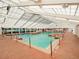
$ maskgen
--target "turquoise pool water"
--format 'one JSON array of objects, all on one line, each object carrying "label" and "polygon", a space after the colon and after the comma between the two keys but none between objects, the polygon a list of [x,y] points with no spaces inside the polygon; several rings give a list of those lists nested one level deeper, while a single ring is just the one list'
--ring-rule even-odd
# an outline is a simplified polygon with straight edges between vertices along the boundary
[{"label": "turquoise pool water", "polygon": [[35,35],[31,34],[24,34],[16,35],[19,37],[24,39],[22,41],[26,43],[29,43],[29,38],[31,40],[31,44],[35,46],[43,48],[47,48],[49,46],[51,39],[53,42],[54,38],[47,35],[52,34],[54,33],[51,32],[45,32],[38,34],[33,34]]}]

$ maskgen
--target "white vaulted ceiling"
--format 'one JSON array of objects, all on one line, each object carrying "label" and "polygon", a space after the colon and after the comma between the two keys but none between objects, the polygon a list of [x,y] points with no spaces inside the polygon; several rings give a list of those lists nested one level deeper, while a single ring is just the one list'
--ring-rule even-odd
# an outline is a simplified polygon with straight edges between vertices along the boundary
[{"label": "white vaulted ceiling", "polygon": [[68,27],[69,25],[71,26],[73,24],[78,24],[79,22],[79,1],[77,0],[0,0],[0,26],[3,27],[9,28],[9,27],[13,28],[11,27],[18,28],[39,28],[37,27],[42,28],[48,28],[59,27],[63,26],[61,27]]}]

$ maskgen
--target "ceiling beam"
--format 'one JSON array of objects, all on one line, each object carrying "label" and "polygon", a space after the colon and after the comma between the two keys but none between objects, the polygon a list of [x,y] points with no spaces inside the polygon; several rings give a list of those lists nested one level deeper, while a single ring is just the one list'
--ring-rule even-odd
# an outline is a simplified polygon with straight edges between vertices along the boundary
[{"label": "ceiling beam", "polygon": [[[69,3],[64,3],[66,2],[62,3],[48,3],[50,4],[44,3],[40,3],[41,6],[45,6],[52,5],[61,5],[65,4],[72,5],[79,5],[79,2],[71,3],[73,2]],[[9,6],[14,7],[21,7],[34,6],[39,6],[39,4],[33,4],[29,5],[9,5]],[[5,1],[1,0],[1,2],[5,2],[5,4],[7,0]],[[7,7],[7,6],[3,6],[3,7]],[[14,2],[12,1],[10,0],[11,1],[9,2]],[[15,1],[14,3],[16,3]],[[9,0],[8,0],[8,1],[9,1]]]},{"label": "ceiling beam", "polygon": [[70,5],[70,10],[69,14],[71,15],[71,7]]}]

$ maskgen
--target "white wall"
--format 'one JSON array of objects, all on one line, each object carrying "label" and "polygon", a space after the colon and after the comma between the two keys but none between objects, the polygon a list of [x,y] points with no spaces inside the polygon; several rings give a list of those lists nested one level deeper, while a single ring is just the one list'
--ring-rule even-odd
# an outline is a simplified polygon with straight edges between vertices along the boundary
[{"label": "white wall", "polygon": [[[69,32],[72,32],[73,29],[73,34],[76,34],[76,30],[75,29],[77,24],[79,24],[79,23],[75,22],[67,21],[56,21],[56,24],[51,24],[50,27],[53,28],[69,28]],[[57,26],[56,27],[56,25],[57,25]]]}]

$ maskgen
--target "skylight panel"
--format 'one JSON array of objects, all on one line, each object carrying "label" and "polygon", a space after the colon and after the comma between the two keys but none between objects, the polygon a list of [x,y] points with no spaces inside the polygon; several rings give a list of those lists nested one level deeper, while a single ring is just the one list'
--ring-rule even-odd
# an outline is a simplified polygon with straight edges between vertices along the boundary
[{"label": "skylight panel", "polygon": [[56,14],[59,14],[58,8],[53,8]]},{"label": "skylight panel", "polygon": [[24,11],[20,9],[16,9],[14,12],[14,13],[19,14],[23,13]]},{"label": "skylight panel", "polygon": [[8,17],[16,19],[19,19],[24,12],[24,11],[17,8],[18,7],[13,7],[11,8],[10,9],[10,10],[8,14]]},{"label": "skylight panel", "polygon": [[2,1],[1,3],[0,1],[0,7],[4,6],[3,5]]},{"label": "skylight panel", "polygon": [[11,7],[9,12],[8,15],[11,16],[9,15],[13,14],[13,12],[15,9]]},{"label": "skylight panel", "polygon": [[26,26],[30,26],[34,23],[40,18],[38,17],[40,16],[36,15],[24,26],[28,25]]},{"label": "skylight panel", "polygon": [[[13,5],[13,6],[16,5],[8,0],[6,2],[6,4]],[[4,1],[5,3],[5,0],[1,0]]]},{"label": "skylight panel", "polygon": [[78,5],[78,9],[76,15],[77,16],[79,16],[79,7]]},{"label": "skylight panel", "polygon": [[6,14],[7,12],[8,11],[4,9],[0,9],[0,14]]},{"label": "skylight panel", "polygon": [[9,5],[0,1],[0,7],[4,7]]},{"label": "skylight panel", "polygon": [[28,20],[32,15],[33,14],[29,14],[27,13],[23,15],[24,16],[20,18],[23,20]]},{"label": "skylight panel", "polygon": [[77,7],[77,5],[72,5],[71,8],[71,15],[74,15]]},{"label": "skylight panel", "polygon": [[40,20],[42,21],[38,23],[47,24],[53,23],[51,21],[43,19],[44,20]]},{"label": "skylight panel", "polygon": [[16,25],[17,27],[21,27],[22,25],[23,23],[24,25],[25,20],[23,20],[21,19]]},{"label": "skylight panel", "polygon": [[61,8],[63,15],[66,15],[65,9],[63,8]]},{"label": "skylight panel", "polygon": [[35,12],[31,10],[27,7],[18,7],[20,8],[26,12],[29,13],[33,13]]},{"label": "skylight panel", "polygon": [[44,13],[42,9],[38,6],[29,6],[28,8],[33,11],[37,13]]},{"label": "skylight panel", "polygon": [[40,16],[36,15],[29,21],[33,21],[33,22]]},{"label": "skylight panel", "polygon": [[[62,7],[61,5],[51,5],[49,6],[43,6],[42,9],[43,9],[46,11],[47,10],[47,12],[55,14],[60,14],[59,8],[63,8]],[[49,11],[49,9],[50,9],[50,10]],[[45,10],[45,9],[46,9],[46,10]]]},{"label": "skylight panel", "polygon": [[70,5],[67,9],[66,7],[66,14],[69,15],[70,15]]},{"label": "skylight panel", "polygon": [[46,13],[51,14],[55,14],[55,12],[51,9],[53,8],[43,8],[43,11]]},{"label": "skylight panel", "polygon": [[43,19],[41,17],[40,20],[39,18],[37,22],[34,22],[33,26],[32,24],[31,27],[36,25],[40,23],[40,21],[41,23]]},{"label": "skylight panel", "polygon": [[58,14],[62,14],[62,10],[61,12],[60,8],[55,8],[57,13]]}]

